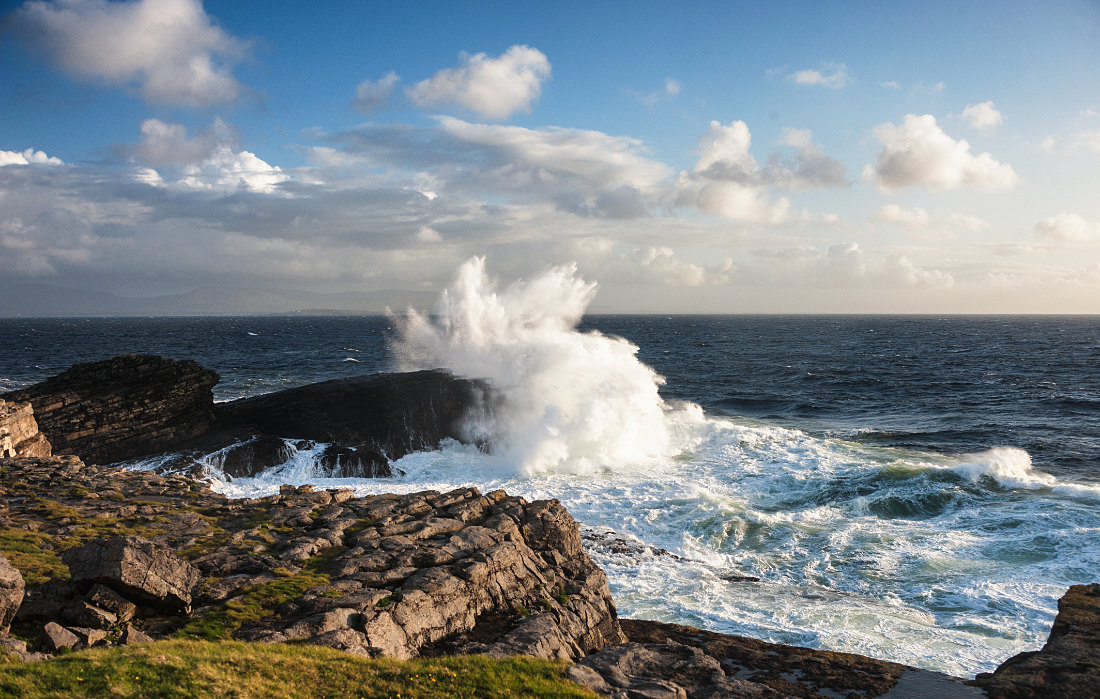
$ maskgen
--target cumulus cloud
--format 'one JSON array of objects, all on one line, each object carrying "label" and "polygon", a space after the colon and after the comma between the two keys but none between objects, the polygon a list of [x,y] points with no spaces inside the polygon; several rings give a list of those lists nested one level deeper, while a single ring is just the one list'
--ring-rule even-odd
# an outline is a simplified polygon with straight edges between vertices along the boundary
[{"label": "cumulus cloud", "polygon": [[1061,213],[1044,219],[1035,225],[1035,232],[1039,237],[1058,242],[1087,242],[1100,239],[1100,222],[1088,220],[1078,214],[1068,213]]},{"label": "cumulus cloud", "polygon": [[42,151],[29,148],[19,152],[0,150],[0,167],[11,165],[25,165],[38,164],[59,165],[64,163],[61,159],[49,156]]},{"label": "cumulus cloud", "polygon": [[30,37],[62,71],[78,79],[93,79],[116,85],[137,86],[142,97],[150,102],[191,106],[206,106],[237,99],[242,87],[231,73],[232,66],[247,54],[250,45],[222,30],[204,10],[199,0],[137,0],[133,2],[108,2],[104,0],[84,0],[80,2],[50,2],[34,0],[25,4],[15,13],[13,22],[18,31]]},{"label": "cumulus cloud", "polygon": [[1018,176],[1010,165],[997,162],[990,153],[972,154],[966,140],[954,140],[940,128],[932,115],[919,115],[908,114],[900,125],[885,123],[873,128],[872,133],[883,145],[875,166],[867,165],[864,171],[865,177],[873,181],[885,192],[910,187],[922,187],[934,190],[972,188],[982,190],[993,190],[1011,187],[1018,181]]},{"label": "cumulus cloud", "polygon": [[549,60],[541,51],[525,45],[514,45],[498,58],[492,58],[483,53],[471,55],[462,53],[459,67],[439,71],[433,76],[409,88],[406,93],[413,102],[420,106],[431,106],[454,102],[464,108],[490,119],[505,119],[517,111],[530,112],[532,103],[540,96],[543,81],[550,77],[551,67]]},{"label": "cumulus cloud", "polygon": [[377,81],[365,80],[358,85],[353,105],[360,113],[367,114],[380,110],[385,106],[394,88],[401,79],[395,72],[391,71]]},{"label": "cumulus cloud", "polygon": [[963,111],[962,116],[966,120],[976,129],[983,130],[997,126],[1003,123],[1003,117],[992,101],[987,101],[982,103],[966,106]]},{"label": "cumulus cloud", "polygon": [[825,155],[808,130],[783,129],[779,144],[797,149],[793,157],[773,153],[763,168],[750,153],[751,133],[744,121],[734,121],[726,125],[714,120],[698,142],[699,157],[692,172],[681,172],[677,182],[677,204],[694,206],[703,211],[735,220],[772,225],[787,221],[791,212],[790,202],[785,197],[772,202],[767,191],[771,187],[794,190],[841,186],[846,183],[846,173],[841,162]]},{"label": "cumulus cloud", "polygon": [[796,84],[805,85],[821,86],[831,89],[839,89],[845,87],[853,82],[846,65],[842,63],[829,63],[816,70],[806,69],[791,74],[787,77]]},{"label": "cumulus cloud", "polygon": [[198,163],[185,166],[177,184],[191,188],[224,191],[249,190],[254,192],[269,193],[275,192],[280,184],[287,181],[289,177],[277,166],[272,166],[249,151],[233,151],[229,146],[221,145],[206,159]]}]

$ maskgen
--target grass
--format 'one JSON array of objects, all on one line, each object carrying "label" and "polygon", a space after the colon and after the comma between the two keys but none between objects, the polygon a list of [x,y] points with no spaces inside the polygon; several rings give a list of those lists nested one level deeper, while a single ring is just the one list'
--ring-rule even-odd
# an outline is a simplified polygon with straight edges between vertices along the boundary
[{"label": "grass", "polygon": [[309,589],[328,584],[331,578],[325,571],[333,558],[346,550],[346,547],[333,547],[306,561],[299,573],[280,568],[273,571],[281,577],[269,582],[244,587],[240,594],[229,600],[222,606],[186,623],[175,635],[180,638],[214,641],[228,639],[244,625],[275,614],[275,610],[284,603],[300,596]]},{"label": "grass", "polygon": [[259,698],[418,698],[429,699],[489,697],[595,698],[593,694],[564,678],[565,663],[527,658],[492,659],[482,656],[464,656],[401,661],[386,659],[366,660],[338,651],[320,647],[185,640],[176,639],[139,646],[87,650],[39,662],[0,664],[0,696],[39,698],[84,697],[151,698],[206,697],[242,699]]}]

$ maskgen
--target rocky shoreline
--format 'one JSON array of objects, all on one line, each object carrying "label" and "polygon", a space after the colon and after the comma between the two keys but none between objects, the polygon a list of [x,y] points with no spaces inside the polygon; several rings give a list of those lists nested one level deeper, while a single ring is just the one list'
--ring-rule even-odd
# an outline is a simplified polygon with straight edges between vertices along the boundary
[{"label": "rocky shoreline", "polygon": [[[308,387],[290,402],[271,398],[213,411],[205,369],[132,356],[104,366],[75,368],[78,376],[100,375],[77,391],[59,380],[0,399],[0,438],[8,439],[0,463],[0,650],[28,661],[82,647],[135,644],[166,637],[319,644],[362,656],[405,658],[456,654],[521,655],[572,660],[569,677],[601,695],[616,697],[669,697],[1088,696],[1100,682],[1100,585],[1075,586],[1066,593],[1046,648],[1009,659],[995,672],[967,681],[856,655],[797,648],[655,622],[618,619],[604,574],[585,553],[577,524],[556,500],[529,502],[500,491],[482,493],[475,489],[357,497],[350,491],[284,487],[277,496],[233,501],[212,491],[199,473],[126,471],[72,451],[140,455],[140,429],[173,436],[150,447],[251,442],[260,427],[278,434],[284,425],[260,420],[302,400],[339,414],[341,385]],[[378,418],[369,432],[335,419],[316,419],[317,430],[279,436],[330,441],[355,454],[387,454],[389,449],[422,448],[454,432],[451,425],[469,402],[483,397],[470,384],[442,374],[414,376],[415,391],[396,378],[374,379],[386,398],[363,398],[363,384],[346,391],[351,400],[375,401]],[[177,389],[150,380],[118,382],[109,377],[145,368]],[[419,415],[420,426],[400,435],[409,415]],[[40,431],[33,418],[40,404],[47,407]]]}]

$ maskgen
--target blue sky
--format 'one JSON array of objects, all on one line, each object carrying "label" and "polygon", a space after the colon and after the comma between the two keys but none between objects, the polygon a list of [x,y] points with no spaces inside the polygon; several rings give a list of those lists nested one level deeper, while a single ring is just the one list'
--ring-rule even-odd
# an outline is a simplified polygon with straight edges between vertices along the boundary
[{"label": "blue sky", "polygon": [[1095,2],[1012,3],[496,3],[298,3],[73,0],[4,4],[0,41],[0,284],[16,306],[19,285],[37,282],[142,297],[212,287],[332,292],[443,288],[464,259],[480,254],[501,280],[531,276],[547,266],[576,263],[581,276],[600,284],[594,310],[652,312],[1100,312],[1100,5]]}]

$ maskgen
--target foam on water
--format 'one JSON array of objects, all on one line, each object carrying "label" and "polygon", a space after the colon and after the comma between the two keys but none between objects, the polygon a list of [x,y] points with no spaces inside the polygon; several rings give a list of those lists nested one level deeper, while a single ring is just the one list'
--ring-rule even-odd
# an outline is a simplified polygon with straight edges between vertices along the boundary
[{"label": "foam on water", "polygon": [[[407,455],[395,464],[406,475],[388,479],[330,479],[315,463],[321,449],[295,451],[286,464],[254,478],[226,479],[208,458],[214,488],[234,498],[274,494],[283,483],[352,488],[360,495],[476,486],[484,492],[498,488],[530,499],[559,498],[586,531],[611,533],[640,545],[634,549],[601,545],[599,536],[585,537],[588,550],[606,572],[620,615],[676,622],[775,641],[859,653],[962,676],[991,670],[1014,653],[1042,646],[1066,586],[1091,581],[1100,567],[1100,487],[1063,481],[1035,469],[1027,451],[1007,445],[972,454],[948,455],[869,445],[745,419],[705,416],[697,404],[666,404],[656,392],[663,379],[636,358],[637,347],[624,340],[575,328],[595,289],[566,266],[500,290],[487,276],[481,258],[465,264],[432,318],[410,312],[395,348],[404,368],[446,367],[460,375],[488,380],[503,397],[504,405],[470,423],[469,436],[490,441],[492,453],[450,442],[437,451]],[[733,582],[746,574],[762,582]]]}]

